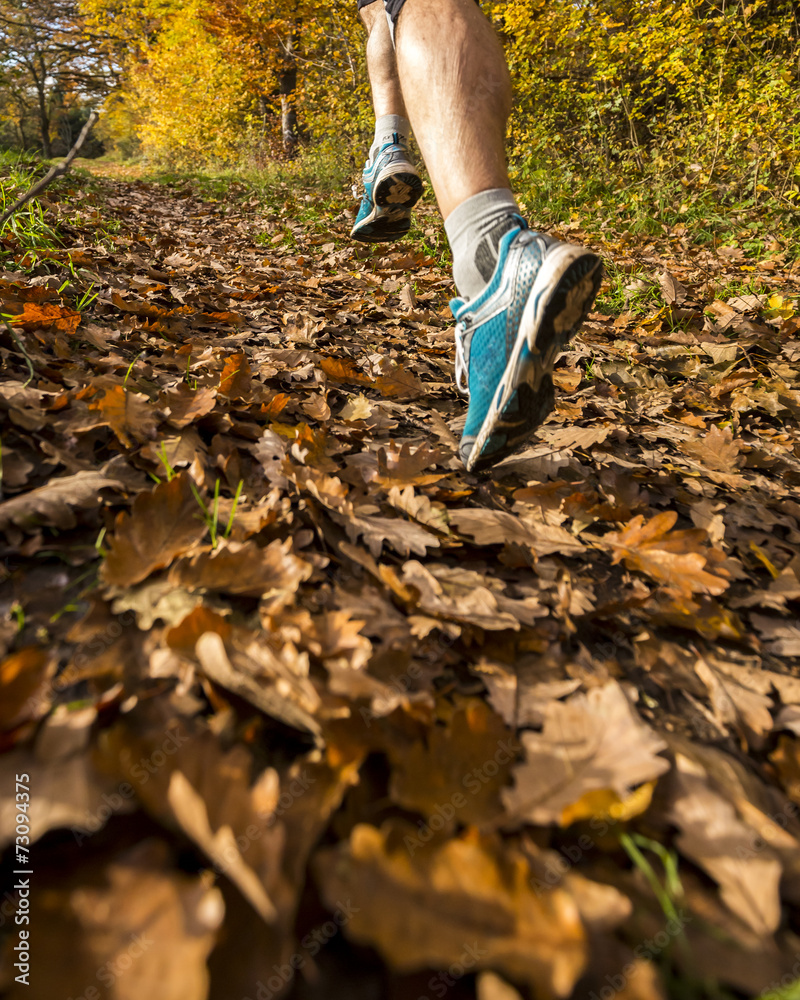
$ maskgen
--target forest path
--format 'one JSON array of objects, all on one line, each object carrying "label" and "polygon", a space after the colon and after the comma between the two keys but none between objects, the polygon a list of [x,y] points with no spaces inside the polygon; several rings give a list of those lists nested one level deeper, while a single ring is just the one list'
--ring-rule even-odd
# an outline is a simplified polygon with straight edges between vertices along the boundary
[{"label": "forest path", "polygon": [[[663,997],[663,982],[727,984],[750,996],[791,969],[796,951],[791,909],[798,901],[800,768],[800,475],[797,283],[777,255],[760,270],[780,292],[730,291],[749,265],[731,248],[700,250],[672,243],[612,250],[611,274],[630,272],[648,294],[621,316],[596,311],[556,367],[557,409],[530,446],[485,475],[467,475],[455,454],[465,406],[454,391],[449,273],[410,245],[368,250],[346,242],[346,219],[332,220],[330,235],[178,189],[118,176],[69,193],[71,246],[43,254],[35,272],[2,275],[2,502],[3,558],[0,680],[3,830],[13,829],[13,774],[30,773],[37,886],[52,891],[41,917],[56,954],[83,956],[26,991],[26,997],[80,996],[141,926],[157,941],[132,963],[144,981],[165,963],[182,967],[150,997],[239,1000],[300,954],[304,965],[293,996],[348,995],[358,961],[365,995],[419,997],[436,969],[491,970],[538,991],[585,998],[625,972],[625,997]],[[661,843],[680,870],[656,899],[644,857]],[[121,916],[109,931],[80,900],[87,890]],[[336,929],[315,952],[305,936],[330,922]],[[451,996],[474,996],[471,974],[451,986]],[[216,863],[219,892],[199,870]],[[632,951],[663,931],[667,944]]]}]

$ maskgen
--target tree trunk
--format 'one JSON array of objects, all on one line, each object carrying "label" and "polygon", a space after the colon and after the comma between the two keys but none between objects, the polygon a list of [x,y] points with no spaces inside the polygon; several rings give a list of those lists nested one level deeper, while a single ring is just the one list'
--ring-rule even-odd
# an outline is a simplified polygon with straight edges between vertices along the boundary
[{"label": "tree trunk", "polygon": [[42,156],[45,160],[52,158],[52,151],[49,134],[49,122],[43,110],[40,114]]},{"label": "tree trunk", "polygon": [[299,142],[296,101],[297,73],[297,65],[294,53],[294,39],[290,39],[284,50],[285,54],[279,74],[279,89],[281,104],[281,127],[284,152],[291,157],[296,155]]},{"label": "tree trunk", "polygon": [[15,127],[19,135],[21,149],[26,152],[28,147],[27,137],[25,133],[25,123],[28,116],[26,106],[18,95],[14,93],[13,97],[17,105],[17,117],[15,120]]},{"label": "tree trunk", "polygon": [[37,79],[38,105],[38,112],[43,159],[50,159],[52,156],[52,150],[50,140],[50,116],[48,112],[46,96],[43,81],[41,85]]}]

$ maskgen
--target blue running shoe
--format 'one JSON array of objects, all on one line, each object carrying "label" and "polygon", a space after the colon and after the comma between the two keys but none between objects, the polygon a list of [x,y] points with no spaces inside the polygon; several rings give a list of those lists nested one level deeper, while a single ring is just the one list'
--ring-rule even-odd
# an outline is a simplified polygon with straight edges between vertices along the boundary
[{"label": "blue running shoe", "polygon": [[373,160],[368,160],[363,171],[363,180],[365,191],[351,235],[355,239],[365,242],[388,242],[399,238],[409,231],[411,220],[411,210],[422,195],[423,185],[417,169],[410,160],[408,147],[395,132],[391,141],[384,144],[378,151]]},{"label": "blue running shoe", "polygon": [[468,471],[478,470],[505,458],[541,424],[554,407],[554,390],[551,374],[555,361],[588,314],[601,283],[602,269],[599,258],[587,250],[529,230],[521,218],[518,226],[504,235],[500,243],[498,261],[490,283],[481,295],[471,300],[453,299],[450,304],[457,323],[455,334],[457,387],[470,397],[467,418],[460,445],[460,455]]}]

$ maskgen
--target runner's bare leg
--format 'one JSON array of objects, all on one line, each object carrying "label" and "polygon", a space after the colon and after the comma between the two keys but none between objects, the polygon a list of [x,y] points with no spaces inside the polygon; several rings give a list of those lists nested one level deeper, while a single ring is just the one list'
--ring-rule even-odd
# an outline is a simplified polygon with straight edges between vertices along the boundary
[{"label": "runner's bare leg", "polygon": [[[511,104],[511,84],[502,48],[492,27],[473,0],[406,0],[395,28],[396,64],[408,117],[430,175],[440,210],[445,219],[464,200],[485,190],[510,188],[505,153],[505,130]],[[383,6],[375,3],[363,10],[368,11]]]},{"label": "runner's bare leg", "polygon": [[385,115],[395,115],[407,118],[390,31],[383,4],[380,0],[375,1],[360,10],[360,15],[368,31],[368,40],[366,50],[367,66],[376,120]]}]

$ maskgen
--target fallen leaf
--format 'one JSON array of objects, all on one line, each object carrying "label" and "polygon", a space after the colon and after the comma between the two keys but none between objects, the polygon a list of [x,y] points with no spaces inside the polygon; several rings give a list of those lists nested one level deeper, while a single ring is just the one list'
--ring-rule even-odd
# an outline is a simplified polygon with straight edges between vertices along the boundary
[{"label": "fallen leaf", "polygon": [[299,584],[311,577],[312,565],[293,554],[291,540],[282,541],[277,539],[262,549],[253,539],[244,543],[221,540],[216,549],[181,559],[175,563],[170,572],[171,582],[191,590],[217,591],[237,595],[251,596],[278,602],[282,605],[292,600]]},{"label": "fallen leaf", "polygon": [[668,270],[664,270],[656,275],[658,281],[661,286],[665,299],[668,304],[681,304],[686,301],[687,295],[687,290]]},{"label": "fallen leaf", "polygon": [[322,357],[318,363],[320,368],[332,381],[350,383],[368,386],[374,385],[374,380],[364,372],[356,367],[351,361],[344,359],[339,359],[328,357]]},{"label": "fallen leaf", "polygon": [[34,331],[40,329],[54,329],[71,336],[75,333],[81,321],[81,314],[71,309],[52,303],[39,304],[34,302],[25,302],[22,313],[10,317],[8,321],[12,326],[28,331]]},{"label": "fallen leaf", "polygon": [[159,420],[151,401],[145,395],[128,391],[122,384],[106,390],[105,394],[99,399],[89,404],[89,410],[99,414],[103,425],[109,426],[125,448],[132,448],[135,442],[142,442],[155,438]]},{"label": "fallen leaf", "polygon": [[375,406],[365,395],[357,395],[349,398],[347,402],[338,415],[340,419],[348,423],[360,421],[368,419],[371,415]]},{"label": "fallen leaf", "polygon": [[75,527],[77,521],[73,508],[89,509],[103,503],[98,491],[107,488],[120,489],[123,484],[117,479],[100,472],[81,471],[72,475],[53,479],[41,487],[8,499],[0,504],[0,530],[6,530],[11,524],[30,529],[38,525],[48,525],[64,530]]},{"label": "fallen leaf", "polygon": [[670,802],[669,816],[681,831],[677,841],[680,850],[701,867],[719,883],[723,900],[736,915],[759,935],[770,935],[777,929],[781,918],[779,887],[782,867],[771,848],[753,850],[754,831],[739,819],[733,806],[710,787],[706,774],[700,764],[679,753],[675,757],[671,786],[674,790]]},{"label": "fallen leaf", "polygon": [[503,792],[503,800],[511,820],[537,824],[564,823],[570,820],[570,809],[588,793],[611,790],[623,801],[633,787],[656,778],[669,770],[669,761],[657,755],[667,746],[636,714],[619,684],[612,681],[585,694],[574,695],[567,702],[553,702],[546,712],[542,734],[525,732],[522,737],[526,760],[514,769],[515,788]]},{"label": "fallen leaf", "polygon": [[192,490],[192,481],[188,474],[182,473],[167,482],[162,482],[149,492],[139,494],[134,501],[131,513],[120,513],[115,522],[114,531],[108,541],[109,550],[100,573],[107,584],[127,586],[140,582],[156,570],[168,566],[175,557],[188,551],[205,536],[208,529],[203,519],[201,509]]},{"label": "fallen leaf", "polygon": [[[729,582],[721,576],[707,571],[706,567],[711,559],[718,561],[716,551],[705,546],[706,534],[702,529],[671,531],[679,516],[673,511],[665,511],[655,515],[647,524],[643,516],[639,515],[629,522],[621,532],[610,532],[602,540],[613,552],[613,565],[623,560],[628,568],[640,571],[668,589],[686,597],[696,593],[718,595],[727,589]],[[725,572],[720,568],[716,568],[719,574]]]},{"label": "fallen leaf", "polygon": [[246,356],[242,353],[229,356],[226,360],[220,378],[218,389],[219,393],[231,399],[246,399],[250,396],[252,388],[252,373]]},{"label": "fallen leaf", "polygon": [[473,668],[487,686],[491,705],[512,729],[542,726],[548,708],[553,701],[574,693],[581,685],[581,679],[565,677],[562,662],[551,663],[546,656],[536,657],[534,662],[519,661],[510,668],[504,664],[483,660]]},{"label": "fallen leaf", "polygon": [[408,557],[411,552],[424,556],[429,548],[439,548],[440,542],[438,538],[417,524],[400,519],[368,515],[355,515],[340,518],[351,541],[363,537],[364,543],[374,556],[378,558],[386,542],[402,556]]},{"label": "fallen leaf", "polygon": [[800,656],[800,626],[791,621],[782,620],[761,615],[751,614],[751,621],[766,643],[769,650],[773,655],[781,657]]},{"label": "fallen leaf", "polygon": [[553,449],[560,450],[576,450],[587,451],[597,444],[604,442],[614,431],[614,426],[602,426],[582,427],[574,426],[552,428],[548,426],[541,429],[539,436],[550,444]]},{"label": "fallen leaf", "polygon": [[451,830],[454,823],[478,825],[496,818],[502,810],[499,793],[508,780],[511,766],[520,748],[513,734],[484,702],[474,699],[457,708],[443,724],[433,728],[424,742],[418,740],[410,748],[404,745],[395,752],[390,744],[389,754],[393,767],[390,795],[403,808],[418,812],[428,819],[436,815]]},{"label": "fallen leaf", "polygon": [[378,473],[375,481],[385,488],[429,485],[442,479],[446,473],[425,473],[425,470],[441,461],[444,456],[436,449],[431,449],[423,445],[412,451],[411,447],[407,442],[399,450],[383,448],[378,451]]},{"label": "fallen leaf", "polygon": [[449,967],[455,963],[474,971],[492,967],[515,981],[527,983],[538,995],[568,997],[583,970],[587,958],[585,934],[575,902],[562,887],[537,897],[531,887],[531,873],[525,859],[510,846],[501,852],[495,842],[472,835],[416,847],[413,827],[394,822],[380,830],[365,824],[357,825],[343,846],[319,851],[316,867],[324,898],[332,910],[337,900],[350,899],[352,915],[344,932],[358,943],[372,945],[399,973]]},{"label": "fallen leaf", "polygon": [[412,400],[424,396],[426,390],[424,385],[416,376],[401,365],[395,365],[389,373],[380,376],[374,381],[374,386],[383,396],[395,399]]},{"label": "fallen leaf", "polygon": [[407,486],[401,491],[399,487],[394,486],[389,490],[388,501],[394,507],[404,512],[415,521],[445,535],[449,534],[449,517],[447,509],[443,504],[435,503],[423,494],[416,495],[412,486]]},{"label": "fallen leaf", "polygon": [[695,666],[695,671],[706,687],[715,714],[721,726],[743,723],[753,734],[764,735],[773,729],[772,700],[765,694],[770,688],[769,677],[760,677],[765,684],[750,684],[747,672],[731,664],[722,669],[715,668],[715,663],[699,658]]},{"label": "fallen leaf", "polygon": [[558,553],[566,555],[575,555],[583,550],[585,546],[580,540],[561,527],[521,518],[507,512],[490,510],[483,508],[465,508],[448,512],[451,525],[462,534],[473,539],[480,545],[503,544],[518,544],[528,549],[537,557]]},{"label": "fallen leaf", "polygon": [[246,650],[233,653],[233,662],[229,657],[223,640],[218,633],[211,631],[201,636],[196,645],[196,654],[204,674],[223,687],[254,705],[258,709],[286,724],[317,736],[321,736],[321,727],[312,714],[319,708],[319,696],[307,676],[307,661],[304,674],[295,673],[265,645],[253,643]]},{"label": "fallen leaf", "polygon": [[172,426],[180,429],[189,425],[205,416],[213,410],[217,400],[217,391],[211,388],[199,386],[193,390],[186,382],[181,382],[178,386],[163,393],[159,398],[159,405],[167,414],[168,421]]},{"label": "fallen leaf", "polygon": [[471,574],[461,571],[450,572],[447,568],[426,566],[416,560],[404,563],[402,582],[408,588],[414,588],[419,596],[415,598],[416,605],[428,615],[471,624],[487,630],[519,629],[519,621],[513,614],[499,610],[496,595],[483,585],[478,574]]},{"label": "fallen leaf", "polygon": [[737,469],[744,461],[740,454],[741,442],[734,439],[729,427],[721,431],[716,425],[713,425],[703,438],[681,442],[681,449],[684,453],[702,463],[706,468],[722,472],[729,473]]},{"label": "fallen leaf", "polygon": [[197,640],[206,632],[215,632],[225,641],[229,640],[232,634],[232,627],[227,620],[209,608],[202,605],[196,607],[179,623],[168,630],[166,640],[171,648],[187,655],[194,653]]},{"label": "fallen leaf", "polygon": [[173,812],[183,830],[212,860],[224,859],[224,872],[237,886],[262,918],[269,923],[277,919],[277,910],[268,896],[257,874],[247,864],[238,847],[234,833],[226,824],[212,832],[203,798],[197,793],[181,771],[172,771],[167,796]]}]

